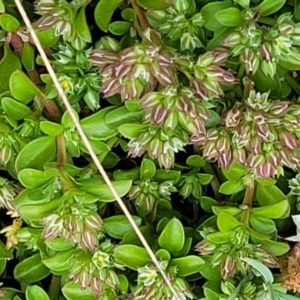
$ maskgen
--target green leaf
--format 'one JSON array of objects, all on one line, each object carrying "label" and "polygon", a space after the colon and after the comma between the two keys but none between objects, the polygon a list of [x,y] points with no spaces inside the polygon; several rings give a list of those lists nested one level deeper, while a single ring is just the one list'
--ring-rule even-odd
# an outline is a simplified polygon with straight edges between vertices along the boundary
[{"label": "green leaf", "polygon": [[217,200],[216,202],[216,200],[206,196],[201,196],[200,200],[200,204],[203,210],[208,213],[212,213],[212,207],[214,206],[218,206],[219,204]]},{"label": "green leaf", "polygon": [[222,169],[223,173],[228,180],[233,181],[237,181],[247,173],[248,169],[240,164],[236,162],[234,162],[230,167],[229,169]]},{"label": "green leaf", "polygon": [[180,221],[176,218],[172,218],[163,230],[158,239],[158,242],[159,246],[167,250],[171,253],[175,253],[181,251],[184,246],[185,240],[185,235],[183,226]]},{"label": "green leaf", "polygon": [[33,189],[38,187],[44,184],[49,181],[54,177],[59,175],[59,171],[58,170],[53,168],[43,171],[28,168],[21,170],[18,174],[18,178],[22,185],[27,188],[29,189]]},{"label": "green leaf", "polygon": [[200,155],[192,155],[187,158],[186,163],[189,166],[199,168],[204,167],[206,164],[205,158],[204,160]]},{"label": "green leaf", "polygon": [[220,213],[220,214],[217,219],[217,223],[218,227],[221,232],[226,232],[231,231],[240,226],[243,226],[243,224],[238,221],[235,217],[225,212]]},{"label": "green leaf", "polygon": [[196,175],[198,179],[200,184],[202,185],[206,185],[210,183],[213,178],[213,175],[209,174],[201,173],[199,173]]},{"label": "green leaf", "polygon": [[45,243],[47,247],[55,251],[64,251],[72,249],[74,246],[70,241],[62,238],[60,237],[58,237],[51,240],[46,240]]},{"label": "green leaf", "polygon": [[81,120],[80,123],[84,131],[88,138],[94,139],[105,140],[117,134],[117,130],[113,128],[109,128],[105,122],[105,115],[110,111],[114,109],[113,107],[110,107],[103,109],[96,113],[95,113],[88,117]]},{"label": "green leaf", "polygon": [[140,122],[142,119],[144,115],[144,111],[140,108],[137,110],[130,110],[125,106],[123,106],[118,108],[114,109],[106,114],[105,117],[105,121],[107,125],[108,126],[112,128],[116,128],[120,126],[121,125],[128,123],[133,123]]},{"label": "green leaf", "polygon": [[210,280],[220,280],[221,278],[220,265],[213,267],[211,263],[211,257],[203,256],[202,258],[205,262],[200,271],[200,273],[205,279]]},{"label": "green leaf", "polygon": [[35,52],[34,48],[29,42],[25,42],[23,46],[22,58],[21,56],[22,63],[27,71],[31,71],[34,70],[35,64]]},{"label": "green leaf", "polygon": [[[66,110],[63,115],[61,120],[61,124],[62,124],[64,128],[68,128],[73,127],[75,126],[73,120],[70,115],[69,111]],[[73,110],[73,112],[75,115],[77,120],[79,121],[79,117],[76,111]]]},{"label": "green leaf", "polygon": [[181,174],[180,171],[172,170],[168,171],[161,169],[160,169],[156,171],[154,179],[155,180],[159,182],[167,181],[171,181],[175,183],[179,180]]},{"label": "green leaf", "polygon": [[187,256],[190,251],[193,240],[193,238],[191,237],[187,237],[185,238],[185,242],[184,246],[181,251],[177,252],[175,252],[173,253],[173,257],[180,257]]},{"label": "green leaf", "polygon": [[68,251],[63,251],[58,253],[53,256],[44,258],[42,261],[44,265],[50,269],[51,271],[52,272],[56,274],[61,274],[67,271],[70,267],[70,260],[74,255],[74,251],[73,249]]},{"label": "green leaf", "polygon": [[281,256],[287,253],[290,249],[289,245],[286,243],[269,240],[263,239],[258,241],[260,242],[259,243],[263,245],[265,247],[275,256]]},{"label": "green leaf", "polygon": [[138,5],[139,5],[145,9],[154,10],[162,10],[167,8],[170,7],[171,3],[169,0],[154,0],[156,1],[150,0],[137,0]]},{"label": "green leaf", "polygon": [[[122,238],[121,244],[133,244],[137,246],[143,246],[140,240],[134,230],[130,230],[125,234],[123,240]],[[141,232],[145,238],[149,245],[153,243],[153,233],[152,229],[148,226],[143,226],[139,228]]]},{"label": "green leaf", "polygon": [[[128,220],[126,216],[122,215],[116,215],[111,217],[110,217],[103,220],[104,224],[103,223],[104,229],[107,234],[116,239],[122,239],[126,233],[130,231],[132,227]],[[135,222],[137,226],[140,226],[142,222],[141,218],[137,216],[132,216],[132,217]]]},{"label": "green leaf", "polygon": [[119,290],[123,293],[127,293],[129,288],[129,282],[127,278],[124,274],[118,274],[119,284]]},{"label": "green leaf", "polygon": [[[98,155],[105,152],[109,152],[111,150],[107,144],[101,141],[97,140],[92,140],[90,139],[89,141],[96,155]],[[82,140],[80,140],[79,145],[81,150],[84,152],[89,154],[89,152],[86,147]],[[104,161],[102,162],[103,166],[105,164]],[[111,154],[110,152],[108,155]]]},{"label": "green leaf", "polygon": [[290,211],[290,206],[288,201],[287,199],[280,202],[273,204],[268,205],[261,207],[252,208],[251,210],[251,214],[253,214],[257,216],[262,216],[260,217],[275,219],[287,217]]},{"label": "green leaf", "polygon": [[240,213],[241,211],[242,210],[236,207],[228,206],[221,206],[217,205],[219,206],[214,206],[213,205],[212,210],[215,215],[219,215],[223,212],[229,213],[229,214],[234,216]]},{"label": "green leaf", "polygon": [[25,259],[18,263],[14,269],[14,277],[19,281],[24,281],[28,283],[33,283],[38,281],[41,280],[46,277],[50,274],[50,270],[42,263],[41,258],[39,253]]},{"label": "green leaf", "polygon": [[17,70],[10,77],[9,85],[12,96],[16,99],[26,104],[30,102],[34,97],[38,95],[42,95],[42,93],[36,85],[28,78],[26,74],[21,71]]},{"label": "green leaf", "polygon": [[266,234],[271,234],[276,231],[276,226],[274,221],[264,217],[258,216],[254,214],[250,213],[250,217],[249,220],[251,225],[253,229],[259,232]]},{"label": "green leaf", "polygon": [[130,139],[136,138],[144,129],[148,127],[147,125],[139,124],[124,124],[120,126],[119,125],[118,130],[123,137]]},{"label": "green leaf", "polygon": [[263,206],[279,202],[285,199],[286,197],[282,191],[276,186],[275,185],[269,186],[262,185],[260,182],[258,182],[255,193],[255,198],[261,206]]},{"label": "green leaf", "polygon": [[273,283],[274,279],[272,273],[269,268],[264,265],[264,264],[257,260],[250,258],[244,258],[243,260],[251,266],[261,274],[264,279],[265,282],[270,284]]},{"label": "green leaf", "polygon": [[230,7],[232,7],[232,4],[228,2],[214,2],[206,4],[200,11],[201,12],[205,21],[204,26],[207,29],[211,31],[216,31],[222,29],[223,29],[224,25],[223,25],[216,19],[216,15],[218,12]]},{"label": "green leaf", "polygon": [[123,21],[117,21],[110,23],[108,29],[111,33],[115,35],[120,36],[124,35],[125,33],[129,31],[129,30],[132,25],[132,23],[131,22]]},{"label": "green leaf", "polygon": [[4,31],[10,32],[14,32],[15,31],[20,27],[20,23],[19,22],[16,18],[11,15],[7,14],[1,14],[0,17],[0,25]]},{"label": "green leaf", "polygon": [[27,116],[32,113],[31,109],[29,108],[25,105],[11,98],[7,97],[3,97],[1,100],[2,107],[6,114],[13,119],[17,121],[21,120]]},{"label": "green leaf", "polygon": [[20,216],[24,219],[26,223],[31,224],[33,223],[31,222],[40,222],[42,217],[43,217],[47,214],[54,211],[61,204],[61,200],[62,199],[58,198],[56,199],[46,203],[40,204],[33,204],[21,206],[19,209]]},{"label": "green leaf", "polygon": [[205,300],[219,300],[220,298],[220,294],[222,294],[222,292],[220,288],[220,281],[218,280],[212,279],[214,280],[208,281],[203,285],[204,294],[206,298]]},{"label": "green leaf", "polygon": [[204,264],[205,263],[203,259],[198,256],[193,255],[189,255],[184,257],[172,259],[169,265],[172,266],[176,266],[178,271],[177,276],[183,277],[191,275],[199,272]]},{"label": "green leaf", "polygon": [[246,9],[249,8],[250,2],[250,0],[234,0],[235,3]]},{"label": "green leaf", "polygon": [[228,232],[215,232],[207,235],[206,238],[209,242],[211,242],[215,244],[220,244],[227,243],[230,239],[230,231],[226,231]]},{"label": "green leaf", "polygon": [[54,137],[46,136],[35,139],[27,144],[20,152],[16,160],[16,167],[17,171],[21,171],[23,169],[28,168],[43,169],[44,165],[53,160],[55,156],[56,152],[56,141]]},{"label": "green leaf", "polygon": [[120,245],[122,246],[117,246],[114,250],[114,254],[115,258],[118,262],[123,264],[129,268],[133,270],[137,270],[139,268],[147,265],[151,260],[148,253],[147,252],[143,247],[141,247],[134,245]]},{"label": "green leaf", "polygon": [[244,22],[241,12],[238,8],[233,7],[229,7],[229,8],[224,9],[216,13],[215,16],[218,22],[225,26],[232,27],[241,26]]},{"label": "green leaf", "polygon": [[267,187],[275,185],[277,181],[274,179],[256,179],[256,182],[260,184],[259,185],[263,186],[267,186]]},{"label": "green leaf", "polygon": [[75,23],[75,28],[76,32],[80,38],[84,41],[88,43],[91,43],[92,41],[91,35],[86,19],[85,8],[86,10],[86,5],[84,5],[79,11],[76,18]]},{"label": "green leaf", "polygon": [[152,179],[155,175],[156,171],[156,167],[154,163],[149,159],[144,158],[142,161],[140,169],[140,173],[141,179],[147,179],[145,180]]},{"label": "green leaf", "polygon": [[126,8],[122,10],[121,14],[123,19],[127,21],[132,22],[134,21],[136,17],[134,9],[130,8]]},{"label": "green leaf", "polygon": [[155,255],[158,259],[162,261],[167,261],[168,263],[171,259],[171,255],[167,250],[163,249],[159,249],[155,254]]},{"label": "green leaf", "polygon": [[20,70],[22,66],[19,57],[11,50],[10,45],[9,43],[4,43],[4,54],[0,62],[0,93],[1,93],[8,90],[9,88],[9,81],[11,76],[16,70]]},{"label": "green leaf", "polygon": [[39,30],[40,29],[35,29],[35,33],[36,33],[43,47],[48,48],[52,47],[55,43],[56,44],[60,37],[60,36],[55,34],[55,29],[51,27],[52,28],[47,29],[43,29]]},{"label": "green leaf", "polygon": [[0,274],[1,276],[4,271],[5,271],[6,265],[7,260],[3,258],[0,258]]},{"label": "green leaf", "polygon": [[97,5],[95,9],[94,14],[95,21],[97,25],[102,31],[107,32],[110,21],[115,10],[120,6],[123,1],[124,0],[100,0]]},{"label": "green leaf", "polygon": [[117,180],[130,180],[135,181],[139,179],[140,177],[140,169],[141,168],[137,167],[136,168],[128,170],[118,170],[114,171],[113,176],[114,179]]},{"label": "green leaf", "polygon": [[274,13],[280,10],[286,2],[286,0],[265,0],[259,4],[256,8],[257,9],[260,11],[261,15],[262,16],[266,16]]},{"label": "green leaf", "polygon": [[44,134],[51,136],[56,136],[60,135],[64,131],[64,127],[61,125],[53,122],[47,121],[44,121],[40,122],[40,128]]},{"label": "green leaf", "polygon": [[88,300],[96,300],[99,298],[95,296],[92,291],[91,288],[87,287],[89,288],[82,289],[79,285],[74,283],[71,281],[67,283],[66,283],[62,289],[62,292],[64,296],[67,300],[77,300],[81,299]]},{"label": "green leaf", "polygon": [[[91,194],[95,194],[95,195],[99,196],[101,202],[111,202],[115,201],[115,198],[106,184],[98,184],[96,185],[83,186],[83,188],[82,189]],[[112,182],[113,187],[115,188],[119,196],[122,197],[126,195],[129,191],[132,185],[132,181],[130,180],[124,180],[120,181],[116,181]]]},{"label": "green leaf", "polygon": [[28,286],[26,290],[26,300],[50,300],[49,296],[48,295],[40,286],[34,285],[32,286]]},{"label": "green leaf", "polygon": [[232,181],[230,180],[225,182],[220,186],[219,191],[221,193],[227,195],[235,194],[243,190],[245,187],[242,181],[241,180],[237,181]]}]

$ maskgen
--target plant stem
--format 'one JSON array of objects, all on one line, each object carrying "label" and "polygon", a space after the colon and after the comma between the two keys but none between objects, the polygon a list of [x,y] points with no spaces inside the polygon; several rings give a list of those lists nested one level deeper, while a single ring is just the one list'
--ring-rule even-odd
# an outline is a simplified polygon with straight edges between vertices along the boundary
[{"label": "plant stem", "polygon": [[58,136],[56,141],[57,143],[57,167],[62,169],[63,168],[66,166],[66,160],[67,162],[66,155],[66,150],[65,139],[63,135],[64,134],[62,134]]},{"label": "plant stem", "polygon": [[253,183],[252,185],[248,185],[247,184],[246,189],[243,202],[243,210],[241,214],[241,222],[245,224],[248,224],[249,220],[249,213],[252,206],[252,202],[255,189],[255,185]]},{"label": "plant stem", "polygon": [[267,17],[260,17],[258,21],[259,23],[263,23],[264,24],[273,26],[276,22],[277,21],[273,18]]},{"label": "plant stem", "polygon": [[219,193],[220,184],[214,171],[211,165],[212,164],[207,163],[203,168],[206,173],[213,175],[213,177],[210,183],[214,192],[216,200],[221,200],[221,195]]},{"label": "plant stem", "polygon": [[[141,25],[141,28],[140,26],[136,26],[137,31],[138,31],[141,36],[141,37],[146,38],[145,33],[144,35],[141,31],[141,29],[144,31],[148,29],[149,31],[150,29],[150,37],[152,40],[152,42],[158,46],[162,46],[163,44],[157,32],[152,29],[146,17],[144,12],[141,8],[137,3],[136,0],[130,0],[130,1],[135,12],[138,18]],[[148,40],[150,39],[148,38],[147,38]]]},{"label": "plant stem", "polygon": [[60,276],[54,275],[52,275],[51,283],[49,289],[48,293],[51,300],[57,300],[59,299],[60,281]]},{"label": "plant stem", "polygon": [[44,112],[46,117],[50,120],[57,123],[60,123],[61,119],[61,112],[57,105],[53,100],[49,100],[42,96],[39,97],[39,98],[44,107]]},{"label": "plant stem", "polygon": [[252,206],[252,201],[254,193],[255,187],[254,183],[253,185],[249,186],[246,186],[246,189],[243,202],[243,205],[247,206],[250,209]]},{"label": "plant stem", "polygon": [[138,5],[136,2],[136,0],[131,0],[131,3],[136,14],[137,15],[142,27],[144,28],[142,29],[150,28],[150,25],[146,17],[145,16],[144,12],[142,10]]},{"label": "plant stem", "polygon": [[300,87],[298,83],[296,81],[290,74],[286,73],[284,76],[289,85],[296,91],[299,96],[300,94]]}]

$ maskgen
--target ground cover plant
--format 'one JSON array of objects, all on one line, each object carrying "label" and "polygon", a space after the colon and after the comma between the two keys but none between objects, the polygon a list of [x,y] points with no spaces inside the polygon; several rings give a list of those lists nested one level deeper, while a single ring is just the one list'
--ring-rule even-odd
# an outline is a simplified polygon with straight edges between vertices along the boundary
[{"label": "ground cover plant", "polygon": [[119,195],[154,252],[176,293],[171,290],[152,261],[96,167],[80,137],[69,113],[64,106],[13,0],[0,1],[0,299],[11,300],[83,299],[90,300],[140,299],[159,300],[193,299],[220,300],[290,300],[300,298],[300,72],[300,0],[226,0],[222,1],[190,0],[41,0],[22,2],[60,82],[84,131]]}]

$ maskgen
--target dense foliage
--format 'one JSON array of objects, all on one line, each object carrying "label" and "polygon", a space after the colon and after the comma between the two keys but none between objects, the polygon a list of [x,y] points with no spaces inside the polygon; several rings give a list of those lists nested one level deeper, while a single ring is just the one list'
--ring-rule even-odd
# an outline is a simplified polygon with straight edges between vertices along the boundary
[{"label": "dense foliage", "polygon": [[[300,172],[300,63],[300,1],[269,0],[41,0],[23,0],[23,4],[63,88],[83,129],[112,182],[154,252],[180,299],[233,300],[290,300],[300,298]],[[7,300],[85,299],[90,300],[141,299],[158,300],[177,299],[150,258],[94,164],[58,94],[13,0],[0,0],[0,233],[0,298]]]}]

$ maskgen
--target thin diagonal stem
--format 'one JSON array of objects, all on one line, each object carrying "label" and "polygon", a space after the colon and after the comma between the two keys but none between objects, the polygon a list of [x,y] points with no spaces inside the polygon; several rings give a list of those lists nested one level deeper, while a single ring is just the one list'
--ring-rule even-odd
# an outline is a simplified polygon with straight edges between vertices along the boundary
[{"label": "thin diagonal stem", "polygon": [[15,0],[15,3],[19,11],[21,16],[31,35],[37,48],[53,82],[64,104],[70,115],[81,138],[99,171],[110,190],[139,238],[149,255],[151,259],[161,274],[165,282],[172,292],[176,300],[180,300],[179,296],[168,277],[162,268],[159,262],[154,253],[141,232],[132,217],[130,213],[113,186],[111,182],[93,149],[78,120],[77,119],[75,114],[67,97],[64,92],[52,67],[40,42],[35,32],[24,8],[20,0]]}]

